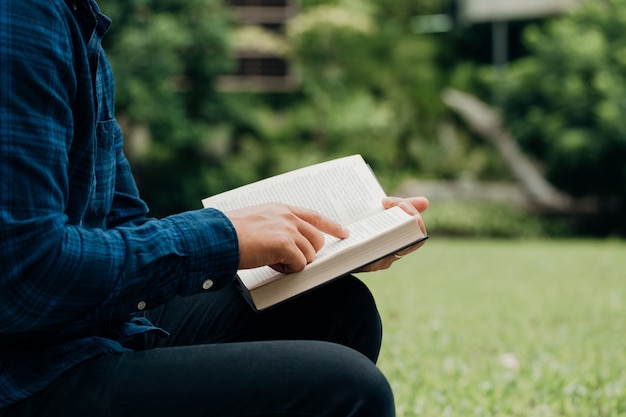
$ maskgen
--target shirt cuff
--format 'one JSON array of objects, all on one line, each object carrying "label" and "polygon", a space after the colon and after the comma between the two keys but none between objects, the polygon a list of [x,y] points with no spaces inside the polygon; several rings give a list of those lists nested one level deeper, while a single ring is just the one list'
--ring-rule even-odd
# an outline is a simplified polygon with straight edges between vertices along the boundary
[{"label": "shirt cuff", "polygon": [[214,209],[201,209],[168,217],[174,223],[183,237],[185,243],[187,256],[187,279],[181,280],[178,294],[183,295],[190,295],[209,290],[219,290],[229,284],[236,275],[239,263],[239,248],[236,230],[228,218],[221,211]]}]

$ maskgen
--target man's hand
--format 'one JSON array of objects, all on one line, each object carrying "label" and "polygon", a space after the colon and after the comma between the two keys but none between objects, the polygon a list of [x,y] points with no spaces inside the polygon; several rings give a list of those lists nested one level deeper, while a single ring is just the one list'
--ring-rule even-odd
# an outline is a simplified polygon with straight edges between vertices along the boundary
[{"label": "man's hand", "polygon": [[234,225],[239,242],[240,256],[239,269],[247,269],[267,265],[280,272],[287,273],[300,271],[309,263],[313,261],[317,253],[323,246],[325,242],[322,232],[342,239],[348,237],[349,232],[339,224],[314,211],[279,203],[270,203],[236,210],[225,213]]},{"label": "man's hand", "polygon": [[[413,215],[423,233],[426,234],[426,230],[420,213],[424,211],[428,208],[429,203],[427,199],[423,197],[400,198],[396,197],[387,197],[382,202],[383,206],[387,209],[395,206],[399,206],[409,214]],[[422,241],[393,255],[387,257],[366,266],[357,272],[370,272],[389,268],[393,263],[402,257],[420,248],[426,241]]]}]

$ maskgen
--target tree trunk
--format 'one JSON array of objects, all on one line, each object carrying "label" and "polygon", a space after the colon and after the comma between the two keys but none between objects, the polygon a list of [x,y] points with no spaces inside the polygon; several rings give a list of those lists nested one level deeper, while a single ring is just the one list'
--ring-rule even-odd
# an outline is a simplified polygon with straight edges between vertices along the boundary
[{"label": "tree trunk", "polygon": [[484,138],[494,146],[511,172],[514,177],[525,191],[533,204],[537,209],[556,212],[570,211],[573,207],[572,198],[558,190],[544,178],[537,168],[520,149],[511,133],[504,128],[500,117],[495,110],[491,109],[488,105],[471,95],[452,89],[447,89],[443,94],[443,101],[463,118],[470,128]]}]

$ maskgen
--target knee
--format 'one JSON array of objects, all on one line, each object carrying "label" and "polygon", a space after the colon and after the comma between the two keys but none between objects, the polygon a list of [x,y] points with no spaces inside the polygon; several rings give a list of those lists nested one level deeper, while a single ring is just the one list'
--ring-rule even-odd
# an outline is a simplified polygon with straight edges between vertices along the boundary
[{"label": "knee", "polygon": [[395,415],[395,406],[393,392],[387,380],[379,369],[375,365],[370,365],[367,370],[362,370],[354,375],[352,386],[356,388],[358,392],[353,393],[354,402],[352,404],[355,416],[362,416],[391,417]]},{"label": "knee", "polygon": [[350,276],[344,280],[346,299],[350,300],[344,316],[349,323],[352,330],[352,342],[355,348],[370,358],[373,362],[377,361],[378,356],[382,342],[383,330],[382,321],[375,300],[368,287],[361,281],[355,277]]},{"label": "knee", "polygon": [[331,376],[328,380],[330,387],[337,402],[342,404],[336,408],[345,410],[344,415],[363,417],[391,417],[395,416],[395,408],[393,392],[386,378],[373,362],[354,350],[339,345],[332,348],[332,362],[327,369],[331,370]]}]

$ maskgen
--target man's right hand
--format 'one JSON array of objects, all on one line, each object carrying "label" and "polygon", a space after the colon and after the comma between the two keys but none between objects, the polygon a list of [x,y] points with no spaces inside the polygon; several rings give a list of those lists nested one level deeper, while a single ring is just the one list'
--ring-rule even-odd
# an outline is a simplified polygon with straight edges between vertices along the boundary
[{"label": "man's right hand", "polygon": [[231,211],[225,213],[235,227],[239,242],[240,258],[239,269],[247,269],[267,265],[280,272],[285,273],[297,272],[303,269],[306,265],[314,260],[317,253],[323,246],[325,242],[323,232],[341,239],[348,237],[349,232],[336,222],[314,211],[280,203],[268,203],[260,205]]}]

